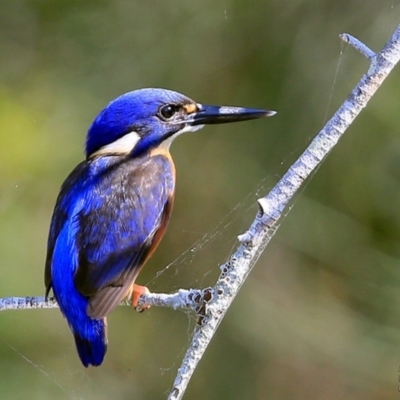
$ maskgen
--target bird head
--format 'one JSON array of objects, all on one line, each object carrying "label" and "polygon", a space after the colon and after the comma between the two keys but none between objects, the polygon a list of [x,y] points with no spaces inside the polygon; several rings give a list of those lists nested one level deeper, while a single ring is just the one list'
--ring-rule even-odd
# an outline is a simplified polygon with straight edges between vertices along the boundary
[{"label": "bird head", "polygon": [[122,154],[137,156],[161,145],[168,148],[174,138],[183,133],[196,131],[207,124],[215,124],[241,121],[274,115],[275,111],[236,107],[202,105],[179,93],[163,89],[148,88],[133,91],[122,95],[109,103],[101,112],[94,121],[87,134],[86,147],[86,156],[90,158],[101,155]]}]

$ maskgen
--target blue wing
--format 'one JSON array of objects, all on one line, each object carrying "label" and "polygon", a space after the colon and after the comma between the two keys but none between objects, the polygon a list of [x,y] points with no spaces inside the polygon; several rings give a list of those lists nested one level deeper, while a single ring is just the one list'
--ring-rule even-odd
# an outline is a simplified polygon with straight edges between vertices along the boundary
[{"label": "blue wing", "polygon": [[76,310],[80,309],[93,320],[99,320],[106,316],[126,296],[142,267],[158,243],[167,225],[172,207],[174,186],[174,168],[170,158],[162,155],[137,159],[120,156],[99,157],[82,163],[72,172],[63,185],[56,205],[50,230],[45,272],[45,282],[48,292],[52,288],[61,309],[74,332],[84,330],[84,323],[78,321],[81,317]]}]

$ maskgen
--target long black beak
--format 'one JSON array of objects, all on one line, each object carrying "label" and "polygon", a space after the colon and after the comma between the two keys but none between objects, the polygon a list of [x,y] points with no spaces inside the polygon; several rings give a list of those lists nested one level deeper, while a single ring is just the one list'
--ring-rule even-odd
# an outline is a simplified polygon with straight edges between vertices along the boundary
[{"label": "long black beak", "polygon": [[267,110],[247,108],[224,106],[215,106],[198,104],[199,110],[192,117],[193,119],[191,125],[219,124],[224,123],[237,122],[260,118],[273,116],[277,113],[271,110]]}]

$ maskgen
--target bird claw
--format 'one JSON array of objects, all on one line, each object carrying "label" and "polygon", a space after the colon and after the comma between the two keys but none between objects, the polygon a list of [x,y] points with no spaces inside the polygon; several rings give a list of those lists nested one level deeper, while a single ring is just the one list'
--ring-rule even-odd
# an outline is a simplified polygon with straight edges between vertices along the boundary
[{"label": "bird claw", "polygon": [[131,301],[132,307],[134,307],[137,312],[142,312],[150,308],[150,305],[138,305],[139,299],[143,294],[148,294],[150,293],[149,289],[145,286],[134,284],[133,289],[131,296]]}]

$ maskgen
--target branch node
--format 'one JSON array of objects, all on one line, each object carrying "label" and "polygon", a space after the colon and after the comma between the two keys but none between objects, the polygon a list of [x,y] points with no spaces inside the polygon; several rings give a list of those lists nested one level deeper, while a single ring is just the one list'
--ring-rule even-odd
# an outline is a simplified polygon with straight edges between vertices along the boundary
[{"label": "branch node", "polygon": [[252,242],[254,235],[249,231],[246,232],[237,236],[239,242],[245,245]]},{"label": "branch node", "polygon": [[271,213],[271,208],[270,204],[266,198],[265,197],[257,200],[258,203],[261,211],[264,215],[270,215]]}]

